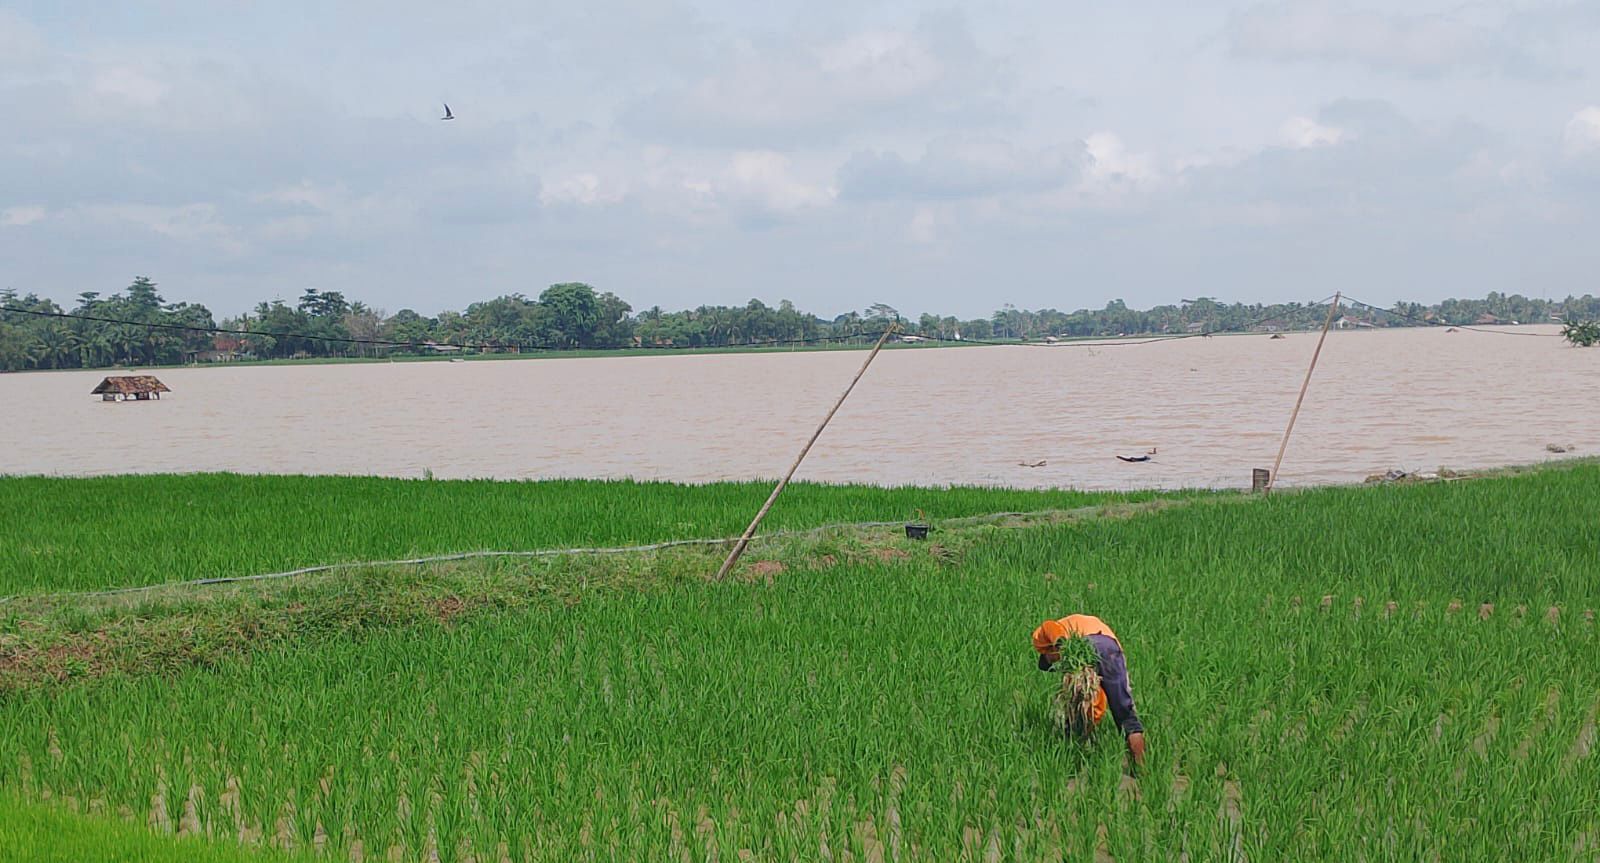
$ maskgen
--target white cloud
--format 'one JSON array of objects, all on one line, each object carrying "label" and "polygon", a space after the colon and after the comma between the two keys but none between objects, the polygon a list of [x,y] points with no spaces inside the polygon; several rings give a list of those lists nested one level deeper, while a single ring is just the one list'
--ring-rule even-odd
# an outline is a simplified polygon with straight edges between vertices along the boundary
[{"label": "white cloud", "polygon": [[468,209],[474,206],[492,212],[500,202],[492,200],[494,193],[514,191],[513,187],[505,183],[489,189],[455,190],[455,194],[442,196],[436,192],[420,202],[405,192],[394,191],[356,192],[344,184],[301,181],[252,195],[254,226],[245,230],[254,238],[282,243],[291,243],[316,237],[323,241],[352,242],[390,232],[404,230],[413,225],[419,210],[428,209],[435,215],[458,218],[462,215],[451,208],[463,200]]},{"label": "white cloud", "polygon": [[257,201],[298,206],[324,212],[332,212],[349,200],[348,191],[341,186],[328,186],[316,184],[309,181],[301,181],[300,183],[281,187],[254,195],[253,199]]},{"label": "white cloud", "polygon": [[1302,149],[1339,144],[1347,138],[1344,130],[1335,126],[1325,125],[1304,117],[1292,117],[1280,127],[1279,138],[1283,145],[1293,148]]},{"label": "white cloud", "polygon": [[876,101],[894,99],[913,93],[937,81],[942,71],[942,64],[927,39],[905,31],[877,31],[859,33],[819,46],[815,51],[818,68],[827,76],[854,83],[860,98]]},{"label": "white cloud", "polygon": [[158,105],[164,100],[170,89],[168,85],[135,66],[119,65],[102,70],[95,75],[92,84],[92,92],[99,96],[122,102],[137,108],[150,108]]},{"label": "white cloud", "polygon": [[716,71],[679,86],[668,86],[634,102],[625,113],[626,124],[641,135],[692,141],[737,142],[770,148],[792,145],[798,141],[832,140],[871,129],[899,132],[945,118],[969,127],[989,120],[999,110],[992,92],[1001,64],[978,50],[964,18],[954,14],[931,14],[906,29],[878,28],[829,37],[791,38],[780,41],[741,39],[723,49],[727,58]]},{"label": "white cloud", "polygon": [[543,188],[540,195],[541,202],[547,204],[573,204],[592,206],[618,203],[624,199],[625,191],[622,186],[604,179],[592,172],[580,172],[565,176],[550,183]]},{"label": "white cloud", "polygon": [[1088,136],[1084,141],[1090,161],[1087,171],[1089,178],[1101,184],[1120,181],[1147,182],[1155,179],[1160,175],[1154,159],[1150,154],[1132,153],[1117,134],[1110,132],[1098,132]]},{"label": "white cloud", "polygon": [[45,43],[37,28],[10,10],[0,9],[0,70],[9,67],[24,67],[36,61],[45,52]]},{"label": "white cloud", "polygon": [[47,215],[47,209],[41,206],[16,206],[0,211],[0,227],[16,227],[25,226],[43,220]]},{"label": "white cloud", "polygon": [[937,238],[937,218],[932,208],[927,206],[917,207],[907,228],[907,237],[913,242],[920,244],[932,244]]},{"label": "white cloud", "polygon": [[922,157],[909,161],[894,153],[857,152],[839,170],[839,183],[843,196],[863,200],[976,198],[994,195],[1043,192],[1063,186],[1076,176],[1086,159],[1083,145],[1022,148],[1008,141],[987,136],[957,135],[938,137],[928,144]]},{"label": "white cloud", "polygon": [[1354,63],[1414,75],[1432,75],[1454,68],[1532,72],[1539,66],[1521,45],[1510,40],[1496,28],[1463,19],[1462,12],[1415,15],[1353,8],[1333,0],[1291,0],[1255,7],[1230,17],[1226,36],[1234,55],[1283,62],[1321,61]]},{"label": "white cloud", "polygon": [[[549,280],[584,278],[646,307],[747,300],[752,290],[826,313],[858,305],[852,286],[873,279],[895,305],[981,315],[993,298],[972,284],[999,284],[1017,305],[1102,305],[1111,283],[1132,303],[1169,300],[1191,280],[1234,298],[1268,298],[1284,284],[1263,246],[1306,260],[1338,245],[1342,262],[1393,251],[1382,279],[1461,293],[1504,288],[1495,261],[1539,260],[1551,289],[1583,292],[1593,264],[1567,238],[1596,232],[1600,53],[1593,0],[1461,4],[1458,0],[1231,0],[1239,15],[1186,8],[1153,33],[1128,6],[969,5],[964,13],[923,15],[915,5],[824,1],[789,11],[696,1],[599,0],[578,10],[459,8],[444,36],[417,0],[399,0],[377,31],[368,15],[336,4],[314,29],[266,9],[213,14],[202,0],[169,0],[137,22],[45,14],[0,0],[0,123],[23,118],[15,134],[0,133],[0,256],[18,287],[99,284],[133,266],[225,313],[252,305],[271,284],[332,284],[371,303],[436,309]],[[1527,10],[1565,5],[1587,15],[1500,26]],[[1529,54],[1575,74],[1522,81]],[[798,255],[808,266],[772,273],[769,261]],[[461,120],[438,122],[437,100],[448,99]],[[1512,217],[1554,211],[1546,222]]]},{"label": "white cloud", "polygon": [[807,208],[825,205],[832,201],[836,193],[831,187],[803,180],[796,176],[789,157],[770,151],[746,151],[735,154],[717,186],[718,195],[739,208],[767,216],[790,213]]},{"label": "white cloud", "polygon": [[1600,106],[1591,106],[1578,111],[1566,125],[1563,136],[1563,152],[1569,156],[1578,156],[1600,154]]},{"label": "white cloud", "polygon": [[76,212],[93,222],[136,225],[158,235],[178,241],[209,244],[231,253],[244,251],[244,244],[237,238],[235,229],[222,219],[216,206],[211,203],[194,203],[178,206],[167,206],[127,203],[93,204],[77,208]]}]

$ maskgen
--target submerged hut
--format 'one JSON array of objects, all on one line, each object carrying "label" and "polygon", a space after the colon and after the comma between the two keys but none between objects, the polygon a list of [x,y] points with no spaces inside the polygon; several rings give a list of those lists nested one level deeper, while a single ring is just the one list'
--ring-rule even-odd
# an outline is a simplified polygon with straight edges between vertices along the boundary
[{"label": "submerged hut", "polygon": [[152,375],[108,376],[92,390],[92,394],[100,395],[103,401],[114,401],[159,399],[162,392],[170,392],[169,388]]}]

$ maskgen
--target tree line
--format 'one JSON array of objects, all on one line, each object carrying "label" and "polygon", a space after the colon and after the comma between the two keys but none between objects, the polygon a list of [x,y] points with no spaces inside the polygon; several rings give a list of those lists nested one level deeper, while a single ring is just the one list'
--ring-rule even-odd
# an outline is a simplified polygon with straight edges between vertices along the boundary
[{"label": "tree line", "polygon": [[[336,291],[306,290],[293,305],[281,300],[258,303],[250,312],[217,320],[204,305],[164,300],[152,280],[140,275],[124,290],[108,296],[85,290],[70,309],[35,294],[0,290],[0,370],[162,365],[216,361],[653,347],[742,346],[875,336],[891,321],[899,321],[903,335],[944,340],[1018,340],[1250,331],[1270,332],[1319,329],[1326,315],[1325,305],[1223,303],[1207,297],[1135,311],[1118,299],[1096,310],[1019,309],[1008,304],[986,318],[964,319],[925,313],[912,320],[885,303],[827,318],[799,310],[787,299],[773,307],[755,298],[742,306],[710,306],[674,311],[654,307],[636,313],[625,300],[582,283],[554,284],[532,299],[518,292],[427,317],[408,307],[391,315]],[[1432,305],[1402,301],[1385,310],[1346,309],[1341,325],[1369,327],[1575,322],[1600,320],[1600,298],[1587,295],[1555,301],[1492,292],[1484,299],[1449,299]]]}]

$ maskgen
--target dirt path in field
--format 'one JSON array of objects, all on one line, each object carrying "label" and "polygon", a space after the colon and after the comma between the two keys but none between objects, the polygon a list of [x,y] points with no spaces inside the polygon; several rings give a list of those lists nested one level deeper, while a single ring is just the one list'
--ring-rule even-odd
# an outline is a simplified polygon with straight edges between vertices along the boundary
[{"label": "dirt path in field", "polygon": [[[342,571],[427,565],[494,558],[545,558],[642,554],[687,547],[728,547],[738,541],[736,537],[669,540],[656,543],[606,547],[580,547],[528,550],[480,550],[402,559],[344,562],[309,566],[291,570],[239,576],[205,578],[159,584],[91,591],[2,596],[0,602],[11,607],[48,605],[68,601],[88,602],[97,599],[173,594],[198,589],[288,579]],[[1143,502],[1094,505],[1066,510],[1057,509],[1022,512],[1003,512],[941,520],[936,530],[949,531],[981,526],[1004,528],[1032,527],[1095,519],[1126,518],[1165,509],[1239,498],[1220,496],[1215,497],[1159,498]],[[898,520],[826,524],[812,528],[772,532],[751,538],[755,544],[842,531],[864,531],[902,526]]]},{"label": "dirt path in field", "polygon": [[[208,579],[118,591],[10,597],[0,603],[0,693],[114,674],[142,674],[213,665],[223,659],[287,642],[383,627],[451,625],[480,613],[529,607],[571,605],[597,591],[709,582],[731,538],[687,540],[626,547],[473,552],[394,561],[340,563],[231,579]],[[835,525],[759,536],[732,577],[737,581],[771,581],[788,573],[824,570],[843,565],[882,565],[921,560],[951,566],[994,533],[1111,519],[1127,519],[1190,507],[1252,505],[1262,498],[1240,494],[1212,494],[1031,512],[1004,512],[937,522],[927,541],[906,539],[898,521]],[[1360,596],[1347,603],[1330,594],[1302,603],[1298,595],[1287,602],[1292,611],[1306,614],[1314,603],[1322,613],[1363,616],[1368,603]],[[1528,616],[1554,624],[1562,620],[1564,609],[1552,607]],[[1387,618],[1411,607],[1390,599],[1372,619]],[[1485,603],[1470,618],[1492,620],[1504,613]],[[1594,609],[1572,615],[1592,627]],[[1454,616],[1467,606],[1458,599],[1445,611]],[[1509,616],[1521,620],[1528,611],[1519,605]]]},{"label": "dirt path in field", "polygon": [[[595,590],[709,581],[731,539],[707,539],[624,547],[469,553],[399,561],[345,563],[234,579],[213,579],[117,591],[19,597],[2,606],[11,616],[0,628],[0,693],[117,673],[136,674],[215,664],[223,658],[314,635],[357,631],[379,626],[450,625],[478,613],[543,605],[573,604]],[[788,572],[823,570],[842,565],[879,565],[922,560],[952,566],[968,549],[993,533],[1106,519],[1125,519],[1181,507],[1249,501],[1245,496],[1169,498],[1034,512],[1008,512],[940,521],[926,542],[906,539],[899,522],[836,525],[767,535],[752,547],[732,577],[737,581],[769,581]]]}]

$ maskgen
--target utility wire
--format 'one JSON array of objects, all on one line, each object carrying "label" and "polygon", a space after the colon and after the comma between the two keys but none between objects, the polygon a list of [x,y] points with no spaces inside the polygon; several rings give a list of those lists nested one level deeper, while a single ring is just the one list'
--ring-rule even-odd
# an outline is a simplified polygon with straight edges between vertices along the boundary
[{"label": "utility wire", "polygon": [[289,338],[333,343],[425,349],[444,347],[481,350],[490,349],[498,350],[511,349],[540,351],[675,350],[703,350],[709,348],[760,347],[823,343],[872,338],[877,334],[873,332],[745,342],[733,342],[717,345],[662,345],[646,344],[606,348],[585,348],[529,342],[466,342],[412,341],[338,336],[293,332],[280,332],[129,320],[73,312],[52,312],[0,306],[0,314],[14,313],[46,318],[84,321],[176,331],[216,334],[271,337],[277,339]]},{"label": "utility wire", "polygon": [[[1248,332],[1266,321],[1282,316],[1278,311],[1264,314],[1236,328],[1211,330],[1189,333],[1161,335],[1126,341],[1116,341],[1100,340],[1088,337],[1071,341],[1057,342],[1004,341],[973,339],[957,339],[943,336],[916,334],[920,337],[934,341],[985,346],[1048,348],[1083,347],[1088,348],[1130,346],[1137,346],[1224,334]],[[1320,300],[1306,303],[1303,308],[1313,308],[1325,305],[1334,298],[1332,294]]]},{"label": "utility wire", "polygon": [[[53,312],[4,306],[0,313],[14,313],[50,319],[83,321],[170,331],[296,339],[329,343],[424,350],[447,348],[482,350],[577,351],[655,350],[664,352],[746,347],[776,347],[796,345],[834,343],[871,337],[872,333],[860,333],[707,345],[645,345],[602,348],[579,348],[531,342],[452,342],[400,340],[219,327],[207,327],[189,324],[140,321],[74,312]],[[1087,340],[1055,343],[962,339],[933,335],[919,336],[930,341],[961,345],[1024,347],[1108,347],[1145,345],[1214,335],[1228,330],[1213,330],[1201,332],[1166,335],[1128,341]],[[1278,315],[1268,314],[1244,326],[1249,328]]]},{"label": "utility wire", "polygon": [[[0,306],[0,315],[11,313],[62,320],[73,320],[169,331],[292,339],[329,343],[435,351],[440,348],[558,352],[569,351],[693,351],[733,348],[757,348],[836,343],[872,338],[875,334],[871,332],[714,344],[649,344],[586,348],[522,341],[418,341],[329,335],[130,320],[76,312],[54,312]],[[1036,341],[1003,341],[990,339],[956,338],[934,334],[914,334],[924,340],[955,345],[1044,348],[1084,348],[1138,346],[1247,331],[1281,314],[1269,312],[1239,327],[1189,333],[1160,335],[1130,340],[1114,341],[1089,338],[1051,343]],[[1346,297],[1349,304],[1430,326],[1453,326],[1460,329],[1489,334],[1560,338],[1559,334],[1514,332],[1451,324],[1404,314]],[[1305,304],[1307,308],[1325,305],[1331,297]]]},{"label": "utility wire", "polygon": [[1367,309],[1429,326],[1442,326],[1479,333],[1510,336],[1535,337],[1547,337],[1562,338],[1558,333],[1538,333],[1490,329],[1467,325],[1449,323],[1415,316],[1380,307],[1346,296],[1344,300],[1353,306],[1363,307]]}]

